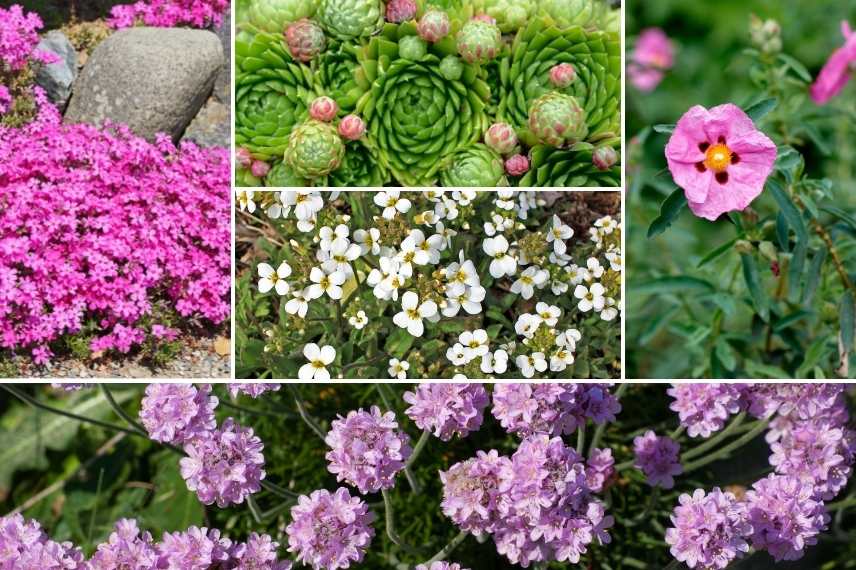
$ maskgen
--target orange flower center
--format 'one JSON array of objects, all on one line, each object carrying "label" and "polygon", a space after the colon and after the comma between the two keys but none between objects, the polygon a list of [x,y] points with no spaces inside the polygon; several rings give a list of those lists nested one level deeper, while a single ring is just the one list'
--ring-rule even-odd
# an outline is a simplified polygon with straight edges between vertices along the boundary
[{"label": "orange flower center", "polygon": [[719,143],[711,146],[706,150],[704,164],[707,168],[717,173],[726,171],[732,160],[732,152],[726,144]]}]

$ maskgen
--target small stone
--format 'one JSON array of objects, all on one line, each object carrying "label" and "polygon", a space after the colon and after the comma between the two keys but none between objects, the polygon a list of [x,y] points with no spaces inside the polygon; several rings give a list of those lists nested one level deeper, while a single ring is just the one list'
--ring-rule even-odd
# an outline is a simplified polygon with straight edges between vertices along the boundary
[{"label": "small stone", "polygon": [[40,41],[37,46],[38,50],[55,54],[61,58],[59,62],[40,66],[36,75],[36,83],[44,89],[51,101],[61,109],[64,109],[72,93],[72,86],[77,76],[77,53],[67,37],[60,31],[54,30],[47,33]]}]

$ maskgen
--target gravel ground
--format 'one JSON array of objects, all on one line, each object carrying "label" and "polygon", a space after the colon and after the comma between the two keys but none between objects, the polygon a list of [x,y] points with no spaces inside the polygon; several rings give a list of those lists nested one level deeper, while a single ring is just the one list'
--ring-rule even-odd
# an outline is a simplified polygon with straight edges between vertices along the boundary
[{"label": "gravel ground", "polygon": [[75,379],[100,378],[230,378],[230,363],[228,355],[221,356],[214,349],[215,337],[206,338],[183,337],[181,353],[164,367],[153,369],[141,362],[139,355],[132,355],[124,359],[112,358],[104,358],[88,362],[70,357],[57,358],[45,367],[35,366],[29,359],[21,357],[13,361],[18,368],[18,376],[32,378],[52,378]]}]

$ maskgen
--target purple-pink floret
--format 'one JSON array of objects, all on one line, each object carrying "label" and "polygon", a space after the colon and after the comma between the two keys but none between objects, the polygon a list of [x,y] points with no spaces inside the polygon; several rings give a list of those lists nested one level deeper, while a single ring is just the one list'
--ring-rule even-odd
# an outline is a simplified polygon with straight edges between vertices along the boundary
[{"label": "purple-pink floret", "polygon": [[15,514],[0,518],[0,568],[6,569],[47,570],[83,570],[83,553],[69,543],[58,543],[49,539],[37,521],[32,520],[26,521],[21,514]]},{"label": "purple-pink floret", "polygon": [[15,4],[8,8],[0,8],[0,68],[5,67],[14,72],[19,71],[29,64],[33,60],[48,64],[59,61],[58,57],[50,52],[45,52],[35,49],[40,40],[38,32],[43,26],[41,18],[34,12],[25,13],[20,5]]},{"label": "purple-pink floret", "polygon": [[648,430],[644,435],[634,438],[634,444],[635,466],[643,471],[649,485],[662,487],[664,489],[671,489],[674,485],[674,476],[683,472],[679,457],[680,447],[678,443],[666,436],[657,436],[654,431]]},{"label": "purple-pink floret", "polygon": [[509,433],[516,433],[524,437],[536,433],[551,435],[571,434],[590,420],[598,424],[614,421],[621,408],[617,398],[610,393],[608,384],[544,383],[542,384],[497,384],[494,389],[492,413]]},{"label": "purple-pink floret", "polygon": [[484,385],[472,383],[447,384],[439,383],[424,383],[417,386],[415,392],[404,392],[403,399],[411,406],[404,412],[421,430],[429,430],[442,441],[449,441],[454,436],[465,437],[471,432],[477,431],[482,423],[484,410],[490,402]]},{"label": "purple-pink floret", "polygon": [[110,535],[107,542],[100,544],[91,560],[84,566],[85,570],[114,570],[118,568],[126,568],[134,570],[156,570],[159,556],[150,533],[139,529],[136,521],[132,519],[121,519],[114,525],[114,530]]},{"label": "purple-pink floret", "polygon": [[263,448],[261,440],[254,434],[252,429],[239,426],[229,417],[218,429],[201,434],[185,445],[184,449],[187,457],[180,459],[181,473],[189,489],[196,492],[201,502],[207,505],[215,503],[220,507],[242,503],[246,497],[260,490],[261,480],[265,478]]},{"label": "purple-pink floret", "polygon": [[254,532],[249,535],[247,542],[234,544],[230,550],[230,560],[227,566],[228,570],[291,570],[292,562],[278,560],[276,552],[279,545],[268,535],[264,534],[260,535]]},{"label": "purple-pink floret", "polygon": [[277,383],[229,383],[227,385],[229,393],[233,398],[237,398],[239,394],[243,394],[253,398],[257,398],[261,395],[269,391],[280,391],[281,385]]},{"label": "purple-pink floret", "polygon": [[744,386],[737,384],[724,384],[709,383],[705,384],[676,384],[666,392],[676,400],[670,404],[670,409],[678,413],[681,425],[685,427],[689,436],[707,438],[713,433],[722,429],[730,416],[739,412],[744,405],[743,394]]},{"label": "purple-pink floret", "polygon": [[218,26],[222,23],[224,14],[230,6],[229,0],[146,0],[124,5],[113,6],[108,24],[116,28],[131,27],[140,23],[149,26],[158,27],[191,26],[199,28],[205,28],[213,24]]},{"label": "purple-pink floret", "polygon": [[679,499],[679,503],[671,517],[673,527],[667,529],[665,538],[674,557],[691,568],[698,568],[706,570],[720,570],[725,568],[735,559],[741,557],[749,551],[748,537],[752,531],[752,527],[747,521],[747,507],[730,492],[723,492],[717,487],[707,494],[701,489],[696,489],[692,495],[682,494]]},{"label": "purple-pink floret", "polygon": [[500,475],[510,464],[510,459],[504,456],[500,456],[496,450],[485,452],[480,450],[475,457],[452,465],[448,471],[439,473],[443,486],[443,498],[441,502],[441,510],[462,530],[468,531],[477,536],[483,533],[492,533],[500,521],[498,512]]},{"label": "purple-pink floret", "polygon": [[156,546],[159,557],[158,569],[169,570],[207,570],[221,563],[229,560],[230,554],[231,541],[220,536],[219,530],[191,526],[186,531],[180,532],[164,533],[161,542]]},{"label": "purple-pink floret", "polygon": [[328,462],[328,470],[337,476],[337,481],[344,481],[358,488],[361,494],[370,493],[393,487],[395,475],[402,470],[412,451],[407,434],[399,429],[393,412],[382,413],[377,406],[372,406],[369,411],[359,410],[349,412],[347,416],[334,421],[324,441],[331,449],[325,456]]},{"label": "purple-pink floret", "polygon": [[814,498],[815,493],[812,485],[794,477],[772,474],[753,484],[752,490],[747,491],[748,521],[752,528],[751,543],[754,548],[767,550],[776,561],[800,559],[803,555],[805,547],[816,544],[818,535],[826,529],[829,518],[823,502]]},{"label": "purple-pink floret", "polygon": [[433,562],[429,565],[421,564],[416,566],[414,570],[469,570],[456,563],[451,563],[443,561],[439,561],[437,562]]},{"label": "purple-pink floret", "polygon": [[586,471],[587,483],[592,492],[600,493],[609,485],[615,474],[614,466],[615,462],[611,449],[607,448],[603,449],[597,448],[593,448],[586,463]]},{"label": "purple-pink floret", "polygon": [[151,439],[161,442],[181,445],[216,428],[216,420],[213,412],[218,403],[217,397],[211,395],[211,385],[203,385],[198,388],[191,384],[153,384],[148,385],[145,391],[145,396],[142,400],[139,416]]},{"label": "purple-pink floret", "polygon": [[286,528],[289,545],[288,550],[296,554],[299,561],[318,570],[336,570],[340,568],[349,568],[352,562],[361,562],[374,534],[372,526],[373,516],[366,503],[358,497],[352,497],[346,488],[338,488],[334,493],[324,490],[316,490],[309,496],[299,496],[298,504],[291,509],[292,522]]}]

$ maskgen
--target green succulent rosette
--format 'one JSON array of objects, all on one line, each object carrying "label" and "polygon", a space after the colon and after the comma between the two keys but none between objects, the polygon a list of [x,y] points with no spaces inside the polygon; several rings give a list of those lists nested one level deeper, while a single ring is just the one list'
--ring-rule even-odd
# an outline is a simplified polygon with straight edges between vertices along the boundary
[{"label": "green succulent rosette", "polygon": [[317,20],[329,35],[342,40],[351,40],[372,35],[380,29],[384,20],[384,8],[380,0],[320,0],[316,16]]},{"label": "green succulent rosette", "polygon": [[295,127],[290,134],[287,147],[284,154],[284,162],[294,175],[300,178],[312,180],[328,175],[341,164],[345,151],[345,146],[335,127],[332,124],[310,119]]},{"label": "green succulent rosette", "polygon": [[441,182],[443,186],[456,187],[485,187],[508,186],[505,178],[504,164],[500,155],[485,145],[478,143],[461,150],[452,157],[450,163],[441,173]]},{"label": "green succulent rosette", "polygon": [[235,171],[235,187],[259,187],[263,186],[263,181],[257,177],[253,175],[249,168],[238,167]]},{"label": "green succulent rosette", "polygon": [[[618,35],[598,30],[587,30],[577,25],[567,28],[559,28],[550,18],[535,18],[524,28],[519,31],[511,48],[511,56],[503,62],[501,78],[503,91],[498,111],[499,119],[509,123],[519,129],[521,140],[533,146],[536,142],[526,128],[530,106],[534,100],[551,91],[557,91],[574,97],[585,110],[589,141],[594,141],[612,137],[620,133],[621,59],[620,41]],[[577,77],[567,88],[559,89],[552,85],[549,78],[550,68],[562,63],[574,65]]]},{"label": "green succulent rosette", "polygon": [[316,89],[311,69],[294,61],[282,43],[280,34],[259,33],[253,36],[243,33],[237,39],[235,45],[236,67],[235,144],[248,148],[255,158],[263,160],[277,159],[282,156],[293,127],[307,117],[309,105],[314,98],[322,93]]},{"label": "green succulent rosette", "polygon": [[458,27],[473,17],[475,13],[473,2],[470,0],[417,0],[418,12],[419,16],[429,9],[436,9],[441,10],[447,13],[451,21],[458,21]]},{"label": "green succulent rosette", "polygon": [[[595,146],[588,143],[579,143],[567,149],[560,149],[544,145],[539,145],[532,148],[530,154],[530,170],[518,181],[518,186],[525,187],[619,187],[621,182],[621,168],[620,161],[608,170],[603,171],[594,166],[592,156]],[[620,139],[616,137],[608,140],[601,141],[598,146],[608,145],[618,150],[620,146]]]},{"label": "green succulent rosette", "polygon": [[398,44],[401,37],[417,35],[415,23],[407,22],[400,25],[387,24],[380,35],[373,37],[360,56],[361,67],[372,86],[358,102],[357,111],[367,122],[367,141],[376,152],[381,163],[405,186],[426,186],[434,183],[445,158],[478,141],[491,121],[485,111],[491,90],[482,78],[478,66],[463,63],[463,71],[459,79],[448,79],[439,71],[442,58],[456,53],[454,33],[428,47],[428,52],[416,62],[399,56]]},{"label": "green succulent rosette", "polygon": [[264,180],[265,187],[303,187],[308,185],[307,180],[296,175],[293,171],[284,161],[281,161],[272,166]]},{"label": "green succulent rosette", "polygon": [[582,26],[588,29],[595,28],[603,30],[609,30],[610,22],[613,22],[620,11],[611,9],[606,0],[538,0],[537,15],[546,16],[552,19],[559,27],[566,28],[577,25]]},{"label": "green succulent rosette", "polygon": [[336,101],[340,109],[340,114],[346,114],[354,109],[360,97],[370,87],[357,60],[357,46],[345,42],[331,47],[317,58],[317,80],[324,93]]},{"label": "green succulent rosette", "polygon": [[328,185],[334,187],[377,187],[385,185],[389,179],[387,171],[378,161],[372,150],[362,141],[354,141],[347,143],[344,157],[340,166],[328,176]]},{"label": "green succulent rosette", "polygon": [[538,4],[538,0],[475,0],[474,4],[478,13],[485,13],[496,20],[496,23],[503,33],[511,33],[516,31],[525,25],[530,18],[535,14]]},{"label": "green succulent rosette", "polygon": [[311,18],[316,10],[316,0],[250,0],[246,5],[246,19],[258,30],[275,33],[282,33],[287,24],[294,22],[302,18]]}]

